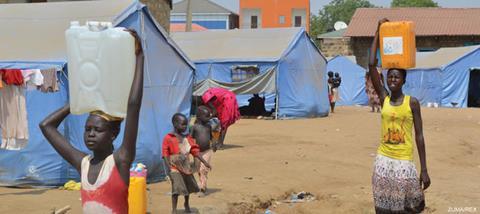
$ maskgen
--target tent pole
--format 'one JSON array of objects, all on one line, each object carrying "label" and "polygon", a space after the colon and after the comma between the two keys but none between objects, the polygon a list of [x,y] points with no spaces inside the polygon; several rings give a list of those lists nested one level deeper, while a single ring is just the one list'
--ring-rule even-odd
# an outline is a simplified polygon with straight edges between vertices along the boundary
[{"label": "tent pole", "polygon": [[275,120],[279,119],[278,118],[278,90],[276,90],[276,96],[275,94],[276,99],[275,97],[276,100],[275,105]]},{"label": "tent pole", "polygon": [[275,71],[275,93],[276,91],[275,98],[275,120],[279,119],[278,118],[278,112],[279,104],[278,106],[279,101],[278,90],[278,66],[276,66]]}]

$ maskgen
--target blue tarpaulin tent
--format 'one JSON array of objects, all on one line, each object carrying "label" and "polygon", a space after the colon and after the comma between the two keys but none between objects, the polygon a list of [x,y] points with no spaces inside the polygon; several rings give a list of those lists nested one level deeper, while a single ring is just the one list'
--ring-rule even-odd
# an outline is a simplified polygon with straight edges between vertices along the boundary
[{"label": "blue tarpaulin tent", "polygon": [[339,88],[339,99],[336,104],[339,105],[345,105],[349,106],[354,105],[368,105],[368,97],[366,93],[365,78],[366,70],[357,64],[349,58],[345,56],[336,56],[328,61],[327,66],[327,71],[338,72],[342,80],[341,84]]},{"label": "blue tarpaulin tent", "polygon": [[244,94],[264,93],[272,100],[270,94],[275,94],[278,118],[294,118],[328,116],[329,107],[326,80],[325,76],[326,60],[311,40],[303,28],[272,28],[270,29],[239,29],[225,31],[221,30],[197,32],[179,32],[172,34],[173,39],[196,65],[196,83],[194,94],[199,96],[210,87],[220,87],[227,88],[235,93],[244,96],[236,98],[243,104],[249,95]]},{"label": "blue tarpaulin tent", "polygon": [[[135,29],[142,40],[145,54],[145,84],[137,146],[136,161],[146,164],[149,170],[149,182],[163,179],[164,173],[161,152],[162,139],[165,134],[172,130],[170,119],[173,114],[177,112],[188,114],[190,110],[194,75],[194,66],[182,53],[164,31],[154,20],[145,6],[137,1],[120,0],[108,1],[91,1],[21,4],[0,4],[0,27],[3,31],[0,35],[0,68],[16,68],[20,69],[35,68],[57,68],[59,72],[60,91],[55,93],[44,93],[37,91],[26,91],[26,100],[29,134],[29,142],[25,148],[17,151],[0,150],[0,185],[60,185],[71,179],[78,179],[78,173],[65,161],[59,156],[45,139],[38,127],[39,122],[52,112],[68,102],[68,85],[66,67],[66,53],[64,31],[68,28],[70,21],[112,21],[114,25]],[[58,128],[76,148],[88,152],[83,142],[83,132],[86,115],[70,115]],[[122,133],[114,143],[115,148],[119,148]]]},{"label": "blue tarpaulin tent", "polygon": [[446,48],[442,48],[417,60],[417,67],[408,71],[406,84],[404,86],[404,92],[418,98],[422,105],[427,105],[430,103],[436,103],[440,106],[445,107],[459,107],[463,108],[467,107],[468,102],[469,82],[471,73],[473,68],[480,66],[480,46],[467,46],[469,47]]}]

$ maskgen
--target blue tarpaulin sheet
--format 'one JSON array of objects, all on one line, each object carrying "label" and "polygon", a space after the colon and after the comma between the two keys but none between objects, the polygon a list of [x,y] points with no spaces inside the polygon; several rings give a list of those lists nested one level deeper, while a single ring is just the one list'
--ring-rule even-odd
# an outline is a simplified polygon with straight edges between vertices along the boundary
[{"label": "blue tarpaulin sheet", "polygon": [[440,105],[442,98],[442,84],[441,69],[424,69],[420,70],[416,69],[408,70],[407,81],[403,87],[404,93],[405,93],[416,98],[420,101],[421,105],[426,105],[430,103],[436,103]]},{"label": "blue tarpaulin sheet", "polygon": [[464,108],[468,107],[468,95],[471,69],[480,66],[480,48],[476,48],[461,57],[436,68],[418,68],[407,70],[407,81],[404,87],[405,93],[418,98],[422,105],[426,105],[429,103],[437,103],[443,107],[457,107]]}]

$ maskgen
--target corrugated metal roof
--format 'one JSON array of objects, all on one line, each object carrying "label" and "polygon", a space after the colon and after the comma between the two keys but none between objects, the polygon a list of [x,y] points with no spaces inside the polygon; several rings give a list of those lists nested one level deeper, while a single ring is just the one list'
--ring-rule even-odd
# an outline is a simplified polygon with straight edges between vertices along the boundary
[{"label": "corrugated metal roof", "polygon": [[392,21],[413,21],[416,25],[416,36],[455,36],[476,35],[480,35],[480,8],[359,8],[356,11],[350,22],[348,29],[344,36],[351,37],[373,37],[380,19],[387,18]]},{"label": "corrugated metal roof", "polygon": [[[215,3],[208,0],[191,0],[191,7],[192,13],[212,13],[231,14],[229,13],[235,14],[235,13]],[[187,0],[183,0],[174,4],[171,13],[186,13],[187,11]]]},{"label": "corrugated metal roof", "polygon": [[187,55],[192,61],[213,60],[275,60],[280,58],[289,45],[294,39],[303,29],[301,28],[265,28],[263,29],[246,29],[224,30],[213,30],[197,32],[176,32],[171,34],[172,38]]},{"label": "corrugated metal roof", "polygon": [[442,48],[440,48],[440,49],[427,55],[422,56],[421,58],[417,59],[416,66],[416,68],[438,68],[453,62],[458,59],[467,54],[479,48],[480,48],[480,46],[469,46],[465,47]]},{"label": "corrugated metal roof", "polygon": [[[170,26],[170,32],[185,32],[186,28],[186,24],[184,23],[171,23]],[[203,31],[208,30],[208,29],[200,25],[193,23],[192,24],[192,31],[194,32],[199,31]]]}]

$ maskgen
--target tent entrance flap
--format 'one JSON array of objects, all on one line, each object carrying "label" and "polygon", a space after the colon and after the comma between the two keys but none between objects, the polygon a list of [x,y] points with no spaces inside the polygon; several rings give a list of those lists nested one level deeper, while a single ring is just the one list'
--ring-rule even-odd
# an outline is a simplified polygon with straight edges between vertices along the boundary
[{"label": "tent entrance flap", "polygon": [[470,69],[470,76],[468,98],[468,107],[480,107],[480,68]]},{"label": "tent entrance flap", "polygon": [[275,66],[270,68],[264,73],[256,76],[248,80],[240,82],[222,82],[212,79],[206,79],[201,81],[195,85],[194,92],[193,96],[201,96],[210,88],[218,87],[227,89],[237,94],[247,94],[270,93],[276,93],[276,73],[277,67]]}]

